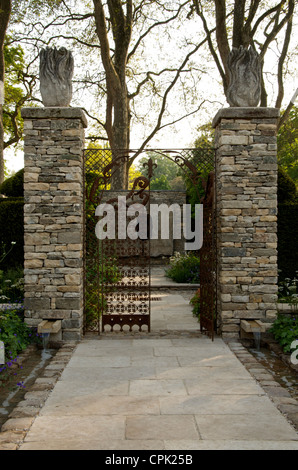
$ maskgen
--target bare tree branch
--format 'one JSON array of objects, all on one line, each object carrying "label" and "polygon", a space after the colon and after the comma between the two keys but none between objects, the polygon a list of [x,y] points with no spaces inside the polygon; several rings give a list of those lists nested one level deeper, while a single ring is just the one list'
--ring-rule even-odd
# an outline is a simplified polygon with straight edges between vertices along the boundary
[{"label": "bare tree branch", "polygon": [[[279,59],[278,66],[278,95],[276,101],[276,105],[275,103],[276,108],[280,108],[281,107],[284,95],[283,72],[283,67],[285,59],[287,55],[291,37],[292,31],[293,22],[291,17],[288,22],[285,35],[285,38],[282,51]],[[292,3],[292,11],[294,11],[294,0],[291,0],[290,3]]]},{"label": "bare tree branch", "polygon": [[169,18],[165,20],[156,22],[150,26],[148,28],[138,39],[135,44],[131,51],[130,51],[128,55],[127,62],[131,59],[136,52],[137,49],[142,42],[149,33],[155,28],[164,25],[168,24],[178,17],[181,11],[189,2],[189,0],[187,0],[187,1],[180,5],[178,10],[177,10],[176,14]]},{"label": "bare tree branch", "polygon": [[294,7],[294,2],[290,0],[289,2],[288,11],[287,13],[280,22],[278,21],[279,17],[279,9],[277,9],[276,16],[276,21],[275,25],[272,29],[271,33],[269,33],[266,40],[261,48],[260,54],[260,58],[263,59],[270,43],[274,40],[277,35],[285,25],[292,18]]},{"label": "bare tree branch", "polygon": [[294,107],[298,94],[298,88],[297,88],[295,93],[292,98],[285,111],[280,118],[279,121],[277,128],[277,131],[284,125],[288,118],[292,108]]},{"label": "bare tree branch", "polygon": [[216,32],[216,28],[209,30],[206,19],[205,19],[199,0],[193,0],[196,11],[198,15],[201,19],[202,20],[204,29],[207,36],[208,45],[213,58],[215,62],[223,82],[224,89],[226,90],[228,85],[227,80],[227,78],[224,70],[222,67],[218,56],[213,45],[211,35],[215,30]]},{"label": "bare tree branch", "polygon": [[206,37],[202,42],[197,45],[193,50],[189,52],[178,69],[174,79],[172,81],[164,93],[160,110],[157,121],[155,126],[151,132],[140,147],[140,153],[144,149],[149,142],[154,136],[161,128],[162,124],[162,120],[166,107],[167,99],[169,94],[174,87],[178,80],[180,76],[181,72],[185,67],[191,56],[195,54],[198,50],[207,40]]}]

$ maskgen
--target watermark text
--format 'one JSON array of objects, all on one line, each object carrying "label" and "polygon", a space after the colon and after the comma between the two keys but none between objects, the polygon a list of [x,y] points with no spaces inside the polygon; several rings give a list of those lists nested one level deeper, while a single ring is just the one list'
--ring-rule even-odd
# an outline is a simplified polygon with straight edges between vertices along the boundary
[{"label": "watermark text", "polygon": [[118,196],[117,211],[112,204],[105,203],[101,204],[96,208],[95,215],[100,217],[95,229],[96,236],[100,240],[108,239],[113,240],[124,240],[128,238],[132,240],[140,239],[145,240],[149,239],[154,240],[160,239],[165,240],[169,240],[172,234],[173,239],[185,239],[185,250],[198,250],[202,247],[203,241],[203,204],[195,204],[194,216],[192,219],[191,204],[185,204],[181,205],[175,203],[169,206],[166,204],[150,204],[149,212],[143,204],[133,204],[127,207],[125,196]]}]

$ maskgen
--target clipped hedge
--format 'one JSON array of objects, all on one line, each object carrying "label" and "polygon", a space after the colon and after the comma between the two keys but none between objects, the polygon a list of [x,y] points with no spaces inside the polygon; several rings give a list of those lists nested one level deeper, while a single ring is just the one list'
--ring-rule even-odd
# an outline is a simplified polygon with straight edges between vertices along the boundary
[{"label": "clipped hedge", "polygon": [[9,198],[5,199],[0,199],[0,261],[2,257],[3,248],[7,253],[11,247],[11,242],[16,242],[11,251],[0,264],[0,269],[4,271],[12,267],[23,265],[24,255],[24,200],[21,198],[12,199]]},{"label": "clipped hedge", "polygon": [[280,271],[279,276],[280,281],[288,277],[292,280],[295,276],[298,269],[298,245],[297,241],[298,227],[298,204],[279,204],[278,209],[278,267]]},{"label": "clipped hedge", "polygon": [[24,177],[24,169],[21,169],[16,173],[12,176],[6,179],[0,186],[0,194],[4,195],[4,196],[16,198],[17,197],[23,197],[24,193],[23,185]]},{"label": "clipped hedge", "polygon": [[294,181],[286,172],[286,171],[279,166],[278,171],[278,200],[279,204],[290,203],[294,203],[297,195],[296,186]]}]

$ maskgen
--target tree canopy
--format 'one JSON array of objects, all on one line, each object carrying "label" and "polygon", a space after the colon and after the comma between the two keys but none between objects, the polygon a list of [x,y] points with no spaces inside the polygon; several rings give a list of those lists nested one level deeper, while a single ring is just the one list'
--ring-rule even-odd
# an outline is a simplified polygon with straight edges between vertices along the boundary
[{"label": "tree canopy", "polygon": [[[225,94],[228,82],[227,59],[232,47],[252,45],[260,54],[263,72],[262,93],[262,105],[284,107],[285,80],[293,70],[291,61],[296,53],[293,41],[293,17],[295,5],[294,0],[271,1],[241,0],[150,0],[50,0],[45,3],[41,0],[12,0],[12,10],[7,47],[23,48],[28,77],[38,78],[38,58],[41,47],[50,46],[64,46],[72,50],[75,57],[74,96],[72,105],[84,107],[91,120],[88,139],[108,143],[112,151],[130,147],[132,140],[138,140],[138,148],[140,152],[152,143],[156,135],[165,129],[180,124],[181,120],[203,113],[207,122],[218,108],[225,105]],[[267,58],[276,53],[275,72],[268,64]],[[118,174],[119,184],[127,185],[128,167],[122,180]],[[34,100],[41,100],[36,86],[32,94]]]}]

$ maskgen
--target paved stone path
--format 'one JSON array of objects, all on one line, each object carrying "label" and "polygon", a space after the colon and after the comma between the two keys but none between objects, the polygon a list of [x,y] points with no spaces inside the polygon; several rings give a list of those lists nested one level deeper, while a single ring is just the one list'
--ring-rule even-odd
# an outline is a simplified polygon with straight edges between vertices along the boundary
[{"label": "paved stone path", "polygon": [[[214,342],[200,334],[197,320],[193,317],[187,300],[179,294],[158,292],[160,300],[152,303],[152,334],[128,334],[104,335],[87,337],[76,346],[69,361],[36,417],[21,423],[12,419],[7,421],[4,431],[8,433],[17,428],[28,427],[24,439],[18,446],[20,450],[206,450],[261,449],[298,450],[298,436],[295,430],[227,344],[220,338],[215,338]],[[237,342],[233,349],[244,354],[245,349]],[[28,394],[28,404],[35,396]],[[49,366],[49,378],[54,368]]]}]

